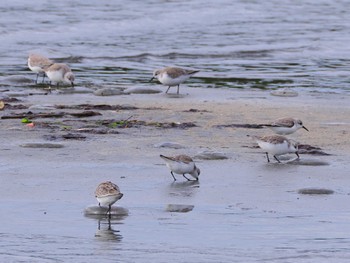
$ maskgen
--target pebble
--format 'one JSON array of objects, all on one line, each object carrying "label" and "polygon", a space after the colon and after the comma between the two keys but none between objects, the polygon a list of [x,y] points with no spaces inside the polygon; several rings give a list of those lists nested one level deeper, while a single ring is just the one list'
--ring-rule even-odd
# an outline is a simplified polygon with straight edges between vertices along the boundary
[{"label": "pebble", "polygon": [[[105,216],[108,210],[108,207],[102,207],[95,205],[91,205],[93,206],[86,207],[84,211],[84,214],[87,216],[96,216],[101,215]],[[129,213],[128,209],[122,207],[112,206],[111,209],[111,215],[114,216],[127,216]]]},{"label": "pebble", "polygon": [[186,148],[182,145],[177,143],[169,142],[163,142],[161,143],[155,144],[154,147],[157,148],[164,148],[177,149],[181,149]]},{"label": "pebble", "polygon": [[102,89],[98,89],[93,92],[94,95],[99,96],[106,96],[121,95],[125,95],[124,91],[122,89],[112,88],[100,88]]},{"label": "pebble", "polygon": [[170,204],[166,207],[166,211],[169,212],[173,212],[184,213],[192,211],[194,209],[194,205],[184,205],[174,204]]},{"label": "pebble", "polygon": [[208,160],[221,160],[228,159],[228,157],[224,154],[219,152],[209,151],[207,150],[200,153],[193,157],[197,159]]},{"label": "pebble", "polygon": [[298,96],[298,92],[288,89],[278,89],[280,90],[271,91],[271,93],[270,94],[274,96],[287,97],[294,97]]}]

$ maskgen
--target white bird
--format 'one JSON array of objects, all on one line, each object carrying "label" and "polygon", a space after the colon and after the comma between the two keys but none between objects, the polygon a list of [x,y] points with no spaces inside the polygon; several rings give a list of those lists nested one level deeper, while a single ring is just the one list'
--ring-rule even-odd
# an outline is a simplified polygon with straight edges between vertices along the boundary
[{"label": "white bird", "polygon": [[299,159],[298,148],[298,143],[292,140],[290,140],[283,136],[279,135],[272,135],[270,136],[256,137],[256,140],[260,148],[264,150],[266,154],[268,162],[270,162],[269,155],[267,154],[271,154],[280,164],[279,158],[278,160],[277,156],[286,154],[291,153],[295,153]]},{"label": "white bird", "polygon": [[49,79],[51,84],[51,81],[58,83],[57,84],[58,87],[59,83],[68,83],[72,85],[73,88],[74,86],[74,82],[75,78],[74,75],[68,65],[61,63],[54,63],[49,67],[45,69],[45,72]]},{"label": "white bird", "polygon": [[37,83],[37,82],[39,75],[39,74],[43,74],[43,78],[42,82],[44,81],[45,75],[44,71],[50,66],[55,63],[53,61],[41,55],[37,54],[30,54],[28,58],[28,62],[27,62],[29,69],[37,74],[35,83]]},{"label": "white bird", "polygon": [[95,196],[99,204],[99,206],[108,206],[108,208],[107,215],[111,210],[111,206],[117,201],[123,197],[123,195],[120,191],[119,187],[115,184],[109,181],[107,181],[99,184],[95,192]]},{"label": "white bird", "polygon": [[177,94],[179,94],[179,88],[180,84],[184,82],[188,79],[194,74],[200,71],[198,70],[188,70],[176,67],[167,67],[165,68],[156,70],[153,72],[153,76],[150,81],[151,81],[155,78],[157,78],[163,85],[168,86],[168,88],[166,92],[167,94],[171,86],[177,86]]},{"label": "white bird", "polygon": [[192,181],[187,177],[185,175],[185,174],[189,174],[198,181],[200,173],[200,169],[196,166],[192,158],[186,155],[180,155],[172,157],[164,156],[165,155],[160,155],[161,158],[166,162],[166,166],[170,169],[172,177],[173,177],[174,181],[176,181],[176,179],[173,173],[180,174],[189,181]]},{"label": "white bird", "polygon": [[288,118],[281,118],[274,121],[269,124],[264,124],[260,126],[265,126],[270,128],[271,129],[276,133],[282,135],[286,135],[294,133],[296,131],[301,128],[306,129],[304,130],[309,131],[303,124],[301,120],[299,119],[287,117]]}]

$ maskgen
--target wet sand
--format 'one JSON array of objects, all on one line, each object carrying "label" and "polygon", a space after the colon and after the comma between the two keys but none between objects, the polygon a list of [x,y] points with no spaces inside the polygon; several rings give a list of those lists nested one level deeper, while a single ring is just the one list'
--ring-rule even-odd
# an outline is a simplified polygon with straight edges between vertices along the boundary
[{"label": "wet sand", "polygon": [[[55,90],[52,94],[18,97],[21,101],[9,104],[36,105],[30,109],[2,110],[1,115],[28,112],[82,112],[78,109],[52,109],[53,105],[99,104],[133,106],[139,109],[113,110],[96,110],[102,115],[83,118],[68,116],[61,118],[34,119],[35,127],[28,127],[18,119],[2,119],[1,139],[1,203],[3,214],[0,225],[1,253],[8,262],[24,261],[43,262],[75,261],[80,262],[94,261],[111,262],[117,258],[124,262],[253,262],[257,261],[288,262],[329,262],[330,258],[345,263],[349,255],[348,219],[350,209],[348,179],[350,148],[350,113],[349,96],[345,94],[301,92],[297,97],[272,97],[268,91],[243,91],[190,88],[183,87],[181,91],[187,93],[179,98],[163,94],[137,94],[103,97],[86,94],[59,94]],[[217,125],[242,124],[261,124],[284,116],[299,117],[310,131],[300,130],[289,137],[303,143],[318,147],[330,155],[317,155],[301,154],[301,161],[279,164],[274,162],[267,164],[265,155],[247,135],[272,134],[269,129],[218,128]],[[96,204],[93,194],[96,186],[106,179],[118,184],[124,196],[116,205],[129,210],[129,215],[110,219],[84,216],[84,208]],[[199,182],[187,182],[180,177],[175,183],[158,154],[173,155],[183,153],[194,156],[206,151],[220,153],[228,158],[223,160],[194,159],[201,170]],[[152,125],[138,125],[133,127],[111,128],[104,135],[88,132],[87,127],[97,128],[98,120],[139,120]],[[333,190],[333,194],[302,194],[299,189],[318,188]],[[50,143],[64,146],[61,148],[40,148],[22,147],[30,143]],[[185,205],[194,208],[185,213],[168,212],[169,205]],[[158,127],[165,123],[192,123],[196,127]],[[85,139],[62,139],[68,133],[84,135]],[[177,149],[155,146],[164,143],[177,143],[181,148]],[[284,162],[296,156],[283,157]]]}]

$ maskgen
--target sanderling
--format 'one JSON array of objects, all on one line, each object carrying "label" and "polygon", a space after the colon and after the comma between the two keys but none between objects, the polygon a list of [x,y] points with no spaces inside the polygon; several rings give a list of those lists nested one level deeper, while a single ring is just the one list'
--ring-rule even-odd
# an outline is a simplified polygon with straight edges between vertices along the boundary
[{"label": "sanderling", "polygon": [[270,135],[272,136],[255,137],[256,140],[260,148],[263,149],[266,153],[267,159],[269,163],[270,161],[268,154],[272,154],[275,159],[280,163],[279,159],[275,156],[291,153],[295,153],[299,159],[298,148],[298,143],[283,136],[279,135]]},{"label": "sanderling", "polygon": [[61,63],[54,63],[49,67],[45,69],[45,72],[49,79],[50,79],[50,84],[51,82],[52,81],[57,83],[57,87],[61,82],[65,83],[68,83],[72,85],[73,88],[74,86],[74,82],[75,78],[74,75],[68,65]]},{"label": "sanderling", "polygon": [[306,129],[304,130],[309,131],[303,124],[301,120],[299,119],[287,117],[288,118],[281,118],[274,121],[269,124],[266,124],[262,125],[270,128],[276,133],[282,135],[286,135],[294,133],[296,131],[301,128]]},{"label": "sanderling", "polygon": [[192,158],[186,155],[180,155],[172,157],[169,157],[162,155],[159,156],[166,162],[166,166],[171,170],[171,174],[175,182],[177,180],[176,179],[173,173],[180,174],[189,181],[191,181],[190,179],[185,176],[185,174],[189,174],[198,181],[200,173],[200,169],[196,166]]},{"label": "sanderling", "polygon": [[111,206],[117,201],[123,197],[123,195],[120,191],[119,187],[115,184],[109,181],[107,181],[100,184],[99,184],[95,192],[95,196],[98,202],[99,202],[99,206],[108,206],[107,215],[111,210]]},{"label": "sanderling", "polygon": [[200,71],[198,70],[188,70],[180,68],[174,67],[167,67],[162,69],[156,70],[153,72],[153,76],[150,81],[151,81],[155,78],[157,78],[163,85],[168,86],[166,93],[168,92],[171,86],[177,86],[177,94],[179,94],[179,88],[180,84],[184,82],[188,79],[194,74]]},{"label": "sanderling", "polygon": [[45,69],[46,69],[54,63],[53,61],[41,55],[37,54],[30,54],[28,58],[28,63],[27,63],[30,70],[36,73],[37,75],[35,83],[37,83],[39,75],[39,74],[43,74],[43,78],[42,82],[44,81],[45,75]]}]

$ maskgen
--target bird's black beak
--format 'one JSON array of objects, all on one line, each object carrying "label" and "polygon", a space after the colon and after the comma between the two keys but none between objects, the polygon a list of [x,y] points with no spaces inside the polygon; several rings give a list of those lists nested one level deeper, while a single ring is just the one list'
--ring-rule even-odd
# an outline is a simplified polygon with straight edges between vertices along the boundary
[{"label": "bird's black beak", "polygon": [[302,128],[309,132],[309,130],[304,126],[302,126]]},{"label": "bird's black beak", "polygon": [[151,82],[152,82],[152,81],[155,77],[154,76],[148,81]]}]

